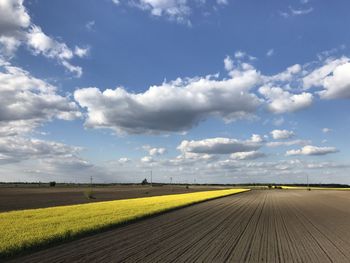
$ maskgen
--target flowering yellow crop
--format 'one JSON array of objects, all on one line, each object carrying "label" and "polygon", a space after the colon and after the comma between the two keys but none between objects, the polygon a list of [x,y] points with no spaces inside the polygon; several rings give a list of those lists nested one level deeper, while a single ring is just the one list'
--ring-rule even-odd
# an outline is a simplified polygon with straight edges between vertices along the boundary
[{"label": "flowering yellow crop", "polygon": [[33,209],[0,213],[0,256],[4,256],[14,254],[24,250],[49,244],[58,241],[73,238],[85,233],[101,230],[113,226],[168,210],[207,200],[238,193],[248,191],[248,189],[230,189],[226,190],[219,190],[182,194],[160,196],[101,202],[86,204],[66,206],[61,206],[39,209]]}]

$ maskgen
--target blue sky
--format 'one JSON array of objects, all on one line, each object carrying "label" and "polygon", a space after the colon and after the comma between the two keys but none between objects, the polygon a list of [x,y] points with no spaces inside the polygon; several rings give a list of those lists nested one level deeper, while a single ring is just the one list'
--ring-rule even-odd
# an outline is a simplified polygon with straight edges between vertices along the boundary
[{"label": "blue sky", "polygon": [[350,36],[347,32],[349,3],[343,0],[331,5],[328,1],[251,1],[165,0],[41,1],[2,0],[0,7],[0,181],[41,181],[88,182],[91,175],[97,182],[138,182],[149,175],[152,169],[156,181],[168,182],[172,176],[176,182],[229,183],[264,182],[289,183],[304,183],[307,174],[314,183],[350,183],[349,143],[350,55]]}]

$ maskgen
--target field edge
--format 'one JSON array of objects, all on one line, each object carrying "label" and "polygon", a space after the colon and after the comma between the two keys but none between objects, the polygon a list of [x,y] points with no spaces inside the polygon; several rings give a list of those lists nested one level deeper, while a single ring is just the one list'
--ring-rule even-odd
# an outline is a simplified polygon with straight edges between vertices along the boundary
[{"label": "field edge", "polygon": [[[163,214],[178,210],[187,207],[195,205],[201,203],[230,196],[240,194],[250,191],[252,189],[234,189],[234,188],[230,190],[239,190],[239,191],[231,193],[224,195],[213,197],[206,199],[195,201],[191,203],[186,204],[165,209],[158,212],[145,214],[141,216],[125,221],[119,222],[101,227],[97,229],[93,229],[80,232],[73,235],[67,233],[67,235],[55,238],[49,240],[45,243],[41,243],[27,246],[23,246],[23,247],[19,249],[15,249],[8,251],[4,252],[0,251],[0,259],[5,260],[15,259],[16,258],[22,256],[55,246],[65,243],[74,241],[81,238],[90,236],[110,230],[125,226],[145,219],[159,216]],[[112,201],[103,201],[106,202],[114,202]],[[31,210],[38,210],[36,209],[28,209]],[[182,194],[176,194],[179,195],[184,195]],[[39,208],[42,209],[47,209],[45,208]],[[128,200],[127,198],[123,200]],[[7,211],[3,213],[8,213]]]}]

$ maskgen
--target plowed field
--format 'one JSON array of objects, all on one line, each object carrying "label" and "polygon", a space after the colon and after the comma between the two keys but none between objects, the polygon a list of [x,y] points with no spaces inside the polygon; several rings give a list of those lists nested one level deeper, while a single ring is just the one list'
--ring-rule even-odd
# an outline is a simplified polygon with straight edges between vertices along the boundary
[{"label": "plowed field", "polygon": [[15,259],[19,262],[350,262],[350,193],[341,191],[257,190],[202,203],[153,217],[109,231],[81,239]]}]

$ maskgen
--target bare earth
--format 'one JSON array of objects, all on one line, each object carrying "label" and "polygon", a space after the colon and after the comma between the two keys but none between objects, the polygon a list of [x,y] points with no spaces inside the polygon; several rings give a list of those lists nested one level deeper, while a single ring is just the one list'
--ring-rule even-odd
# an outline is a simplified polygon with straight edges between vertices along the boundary
[{"label": "bare earth", "polygon": [[164,195],[184,193],[212,190],[223,189],[223,187],[202,186],[191,186],[187,190],[185,186],[173,185],[154,186],[128,185],[117,185],[119,186],[97,187],[93,187],[93,195],[96,199],[89,199],[84,196],[84,192],[89,190],[89,187],[7,187],[0,187],[0,212],[25,209],[38,208],[42,208],[54,206],[78,204],[85,203],[114,200],[123,199],[144,197]]},{"label": "bare earth", "polygon": [[270,190],[258,190],[206,202],[167,213],[108,231],[38,252],[16,259],[17,262],[350,262],[350,192],[332,191]]}]

